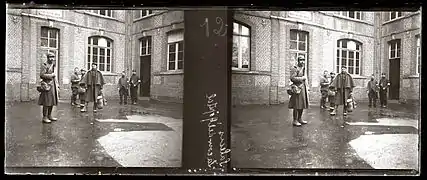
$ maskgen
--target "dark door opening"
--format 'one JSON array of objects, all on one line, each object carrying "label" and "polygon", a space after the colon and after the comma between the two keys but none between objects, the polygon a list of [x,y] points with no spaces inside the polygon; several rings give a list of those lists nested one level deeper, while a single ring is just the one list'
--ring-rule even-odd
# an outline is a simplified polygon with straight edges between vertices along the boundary
[{"label": "dark door opening", "polygon": [[141,49],[140,64],[140,76],[141,80],[140,91],[140,97],[150,97],[151,76],[151,36],[147,36],[149,37],[145,37],[140,40]]},{"label": "dark door opening", "polygon": [[390,82],[389,93],[389,99],[392,100],[397,100],[399,99],[400,81],[400,58],[396,58],[394,59],[390,59],[389,62],[390,67],[389,68],[389,78]]}]

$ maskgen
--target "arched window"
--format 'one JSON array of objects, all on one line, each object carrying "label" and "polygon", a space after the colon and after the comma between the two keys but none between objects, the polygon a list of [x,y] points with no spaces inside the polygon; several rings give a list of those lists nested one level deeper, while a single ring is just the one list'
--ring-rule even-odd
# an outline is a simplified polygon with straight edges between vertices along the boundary
[{"label": "arched window", "polygon": [[342,66],[346,66],[347,67],[347,71],[349,74],[360,75],[361,73],[360,68],[361,64],[361,60],[362,44],[359,42],[353,40],[347,39],[341,39],[343,40],[338,40],[337,45],[337,51],[336,72],[340,72]]},{"label": "arched window", "polygon": [[113,41],[107,38],[99,36],[95,36],[93,37],[89,37],[88,42],[88,58],[87,65],[89,71],[91,68],[91,64],[93,63],[97,63],[98,65],[98,70],[102,71],[103,72],[111,72],[112,70],[111,66],[112,62],[112,51]]},{"label": "arched window", "polygon": [[249,70],[250,68],[250,50],[251,52],[250,45],[250,29],[249,27],[239,23],[235,22],[233,24],[233,39],[232,60],[232,68],[234,69],[245,70]]}]

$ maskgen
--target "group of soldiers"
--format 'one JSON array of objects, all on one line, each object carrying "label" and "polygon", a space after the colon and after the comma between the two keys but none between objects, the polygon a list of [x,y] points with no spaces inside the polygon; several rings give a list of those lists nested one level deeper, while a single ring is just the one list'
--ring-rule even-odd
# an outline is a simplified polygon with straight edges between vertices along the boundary
[{"label": "group of soldiers", "polygon": [[[343,115],[346,116],[351,110],[354,105],[353,91],[355,84],[351,75],[347,73],[347,66],[341,66],[341,72],[335,76],[335,72],[328,73],[328,71],[324,71],[324,73],[320,80],[320,89],[322,96],[321,95],[320,107],[327,110],[326,103],[328,100],[330,104],[329,110],[332,116],[336,115],[337,111],[339,105],[343,105]],[[309,123],[302,119],[303,110],[308,108],[308,97],[306,81],[307,77],[305,74],[305,57],[300,55],[297,59],[297,64],[291,68],[290,79],[292,83],[288,91],[290,98],[288,108],[293,110],[293,119],[292,124],[295,126],[299,126]],[[367,85],[367,91],[369,99],[369,107],[376,106],[376,102],[379,92],[381,107],[386,107],[387,103],[387,92],[390,85],[385,73],[382,73],[382,76],[378,84],[373,74]]]},{"label": "group of soldiers", "polygon": [[[97,63],[92,63],[92,68],[87,72],[82,68],[79,73],[79,67],[74,68],[74,72],[70,77],[72,93],[71,100],[71,105],[79,107],[81,112],[87,112],[87,109],[89,102],[93,102],[93,112],[97,112],[97,109],[100,109],[99,104],[99,96],[104,99],[102,91],[103,87],[105,84],[104,78],[101,72],[97,68]],[[52,117],[52,112],[53,106],[57,106],[59,95],[58,96],[59,88],[56,76],[55,69],[56,63],[55,54],[51,53],[47,53],[47,61],[43,63],[40,72],[41,83],[38,87],[40,94],[38,104],[43,107],[42,114],[43,114],[42,123],[50,123],[59,119]],[[121,77],[118,82],[118,90],[120,98],[120,104],[127,104],[128,94],[130,89],[131,100],[132,104],[136,104],[137,100],[137,94],[138,86],[141,81],[137,75],[135,70],[133,70],[132,75],[130,79],[127,78],[125,73],[123,70]],[[76,99],[81,99],[79,104]]]}]

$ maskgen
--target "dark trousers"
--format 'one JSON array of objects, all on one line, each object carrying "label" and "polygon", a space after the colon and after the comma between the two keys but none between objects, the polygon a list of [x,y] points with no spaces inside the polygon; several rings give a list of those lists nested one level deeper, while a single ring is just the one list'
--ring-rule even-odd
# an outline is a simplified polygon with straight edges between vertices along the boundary
[{"label": "dark trousers", "polygon": [[133,102],[137,102],[138,99],[137,94],[138,86],[133,86],[132,84],[132,87],[130,89],[130,94],[132,102],[133,104]]},{"label": "dark trousers", "polygon": [[386,106],[387,104],[387,90],[382,90],[381,88],[380,93],[380,102],[381,106]]},{"label": "dark trousers", "polygon": [[368,93],[369,102],[369,106],[373,106],[372,105],[375,107],[376,107],[377,96],[377,92],[376,92],[372,90]]},{"label": "dark trousers", "polygon": [[321,90],[321,97],[320,106],[322,107],[326,107],[326,102],[328,95],[328,91],[326,90]]},{"label": "dark trousers", "polygon": [[77,104],[77,99],[78,91],[78,87],[71,87],[72,90],[71,103]]},{"label": "dark trousers", "polygon": [[120,103],[121,105],[124,101],[124,104],[127,104],[128,93],[128,89],[127,89],[123,87],[121,87],[119,91],[120,99]]},{"label": "dark trousers", "polygon": [[328,96],[328,99],[330,103],[330,107],[335,107],[335,102],[334,104],[335,100],[335,96]]}]

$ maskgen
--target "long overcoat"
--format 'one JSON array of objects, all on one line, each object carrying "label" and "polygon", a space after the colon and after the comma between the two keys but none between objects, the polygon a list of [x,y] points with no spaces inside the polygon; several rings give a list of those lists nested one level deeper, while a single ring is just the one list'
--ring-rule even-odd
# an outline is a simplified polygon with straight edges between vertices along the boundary
[{"label": "long overcoat", "polygon": [[299,94],[295,94],[291,95],[289,102],[288,108],[291,109],[304,109],[308,108],[308,96],[306,87],[306,83],[304,79],[302,78],[304,75],[304,68],[300,68],[300,67],[295,66],[291,68],[290,73],[290,79],[292,82],[292,83],[301,88],[301,92]]},{"label": "long overcoat", "polygon": [[354,87],[355,87],[353,79],[348,73],[339,73],[334,79],[330,86],[334,89],[336,90],[335,99],[335,105],[343,105],[345,100],[346,101],[349,97],[349,94],[352,92]]},{"label": "long overcoat", "polygon": [[56,79],[54,70],[55,68],[53,64],[43,63],[41,67],[40,74],[40,78],[50,86],[51,86],[50,90],[47,92],[41,92],[39,97],[38,104],[38,105],[45,106],[56,106],[58,103],[58,96],[59,98],[58,91],[59,91]]},{"label": "long overcoat", "polygon": [[82,77],[80,84],[85,86],[87,88],[84,97],[86,102],[96,102],[96,98],[100,93],[101,90],[105,83],[102,73],[98,70],[95,70],[93,69],[89,71]]}]

